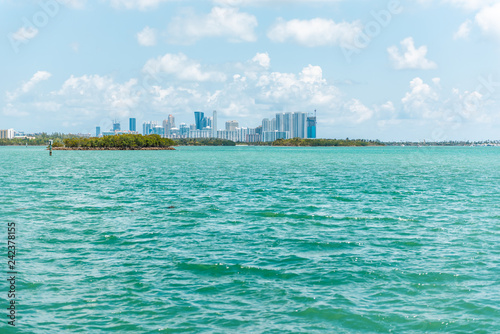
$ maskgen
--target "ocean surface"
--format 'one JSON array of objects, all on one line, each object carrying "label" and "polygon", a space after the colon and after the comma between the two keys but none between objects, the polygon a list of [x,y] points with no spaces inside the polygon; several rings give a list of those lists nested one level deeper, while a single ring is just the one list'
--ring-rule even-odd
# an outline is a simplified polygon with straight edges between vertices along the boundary
[{"label": "ocean surface", "polygon": [[[500,333],[500,147],[418,147],[322,148],[230,147],[180,147],[175,151],[54,151],[52,158],[43,147],[0,147],[0,239],[2,243],[0,333],[419,333]],[[7,325],[7,222],[16,223],[16,328]]]}]

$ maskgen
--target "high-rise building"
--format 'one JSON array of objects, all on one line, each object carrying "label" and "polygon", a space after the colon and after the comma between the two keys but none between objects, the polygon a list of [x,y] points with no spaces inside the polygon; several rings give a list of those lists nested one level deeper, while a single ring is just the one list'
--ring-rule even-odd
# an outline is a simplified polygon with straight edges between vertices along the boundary
[{"label": "high-rise building", "polygon": [[190,129],[188,125],[184,123],[181,123],[179,127],[179,133],[181,137],[186,137],[188,134],[190,130]]},{"label": "high-rise building", "polygon": [[158,125],[157,125],[152,128],[152,134],[156,134],[162,136],[160,137],[164,137],[164,128],[162,126]]},{"label": "high-rise building", "polygon": [[306,138],[307,134],[307,114],[303,112],[289,112],[285,113],[276,113],[276,130],[279,132],[284,132],[288,133],[287,138],[296,138],[294,137],[302,138]]},{"label": "high-rise building", "polygon": [[170,128],[174,128],[175,126],[175,119],[173,115],[171,114],[169,114],[168,119],[168,123],[169,121]]},{"label": "high-rise building", "polygon": [[120,124],[118,120],[114,120],[113,123],[113,127],[112,131],[120,131],[121,129],[121,128]]},{"label": "high-rise building", "polygon": [[276,116],[276,130],[279,131],[285,131],[286,126],[285,125],[285,113],[277,113]]},{"label": "high-rise building", "polygon": [[15,137],[15,133],[14,129],[7,129],[5,130],[0,130],[0,139],[13,139]]},{"label": "high-rise building", "polygon": [[98,125],[96,128],[96,137],[99,137],[101,133],[101,129]]},{"label": "high-rise building", "polygon": [[314,116],[311,116],[307,117],[307,138],[315,139],[316,137],[316,124],[317,126],[316,119],[316,110]]},{"label": "high-rise building", "polygon": [[197,130],[202,130],[203,126],[204,113],[200,111],[196,111],[194,112],[195,116],[195,125]]},{"label": "high-rise building", "polygon": [[170,135],[170,128],[168,119],[164,119],[166,120],[163,120],[162,124],[163,130],[163,132],[166,138],[167,137]]},{"label": "high-rise building", "polygon": [[262,121],[262,131],[268,132],[269,131],[274,131],[274,129],[271,129],[271,122],[268,118],[264,118]]},{"label": "high-rise building", "polygon": [[171,131],[174,127],[175,129],[175,120],[174,116],[170,114],[167,119],[163,121],[164,136],[166,137],[170,137],[171,135]]},{"label": "high-rise building", "polygon": [[215,110],[213,111],[212,124],[212,136],[213,138],[217,138],[217,111]]},{"label": "high-rise building", "polygon": [[148,135],[154,133],[153,130],[154,127],[158,125],[156,121],[152,121],[148,122],[144,122],[143,125],[143,135]]},{"label": "high-rise building", "polygon": [[202,129],[206,129],[210,128],[211,130],[212,124],[212,118],[210,117],[204,117],[202,121]]},{"label": "high-rise building", "polygon": [[228,121],[225,123],[226,129],[226,131],[234,131],[239,127],[239,123],[238,122],[233,120],[234,121]]},{"label": "high-rise building", "polygon": [[136,129],[136,118],[130,118],[129,121],[129,131],[134,132],[138,131]]},{"label": "high-rise building", "polygon": [[299,138],[307,138],[307,113],[303,112],[294,112],[292,114],[291,133],[291,137],[294,138],[298,137]]}]

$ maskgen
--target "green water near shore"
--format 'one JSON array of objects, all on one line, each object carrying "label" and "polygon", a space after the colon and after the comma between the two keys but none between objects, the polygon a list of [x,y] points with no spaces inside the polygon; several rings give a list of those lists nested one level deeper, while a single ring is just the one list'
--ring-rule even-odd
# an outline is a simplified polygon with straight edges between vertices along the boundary
[{"label": "green water near shore", "polygon": [[7,281],[3,278],[0,293],[3,312],[0,333],[104,333],[259,332],[272,333],[321,333],[423,332],[500,333],[500,147],[430,147],[308,148],[248,147],[179,147],[174,151],[54,151],[52,158],[42,147],[0,147],[1,239],[4,244],[3,276],[7,278],[7,222],[16,222],[17,316],[15,330],[7,326]]}]

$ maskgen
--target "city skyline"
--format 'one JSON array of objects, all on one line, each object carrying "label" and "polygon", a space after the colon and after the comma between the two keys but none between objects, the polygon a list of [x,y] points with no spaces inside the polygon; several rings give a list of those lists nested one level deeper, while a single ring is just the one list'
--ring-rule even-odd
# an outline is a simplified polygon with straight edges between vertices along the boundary
[{"label": "city skyline", "polygon": [[316,137],[427,141],[499,139],[500,115],[500,66],[497,59],[500,54],[500,4],[494,0],[420,0],[416,1],[320,0],[219,0],[197,1],[137,0],[127,1],[41,0],[37,2],[20,2],[0,0],[0,16],[4,61],[0,65],[3,80],[0,84],[0,129],[12,128],[30,132],[94,133],[96,125],[107,131],[114,120],[135,117],[139,121],[167,118],[170,113],[180,122],[191,122],[192,112],[197,110],[207,113],[217,110],[220,125],[234,119],[249,127],[256,127],[263,118],[272,118],[274,113],[317,109],[321,114]]},{"label": "city skyline", "polygon": [[[316,139],[317,117],[316,109],[314,113],[298,112],[276,113],[274,118],[270,119],[266,118],[262,120],[260,125],[255,128],[240,126],[237,120],[226,121],[224,130],[217,127],[218,118],[216,109],[214,110],[211,117],[200,111],[194,111],[194,123],[188,124],[184,123],[180,123],[178,127],[175,124],[175,117],[171,114],[161,122],[154,120],[143,122],[142,129],[142,135],[156,134],[166,138],[174,139],[185,138],[212,138],[225,139],[237,142],[270,142],[280,139],[303,138]],[[108,136],[133,133],[138,134],[136,130],[136,118],[129,118],[129,130],[121,129],[121,124],[118,120],[114,120],[112,129],[108,131],[101,131],[101,126],[96,126],[95,136]]]}]

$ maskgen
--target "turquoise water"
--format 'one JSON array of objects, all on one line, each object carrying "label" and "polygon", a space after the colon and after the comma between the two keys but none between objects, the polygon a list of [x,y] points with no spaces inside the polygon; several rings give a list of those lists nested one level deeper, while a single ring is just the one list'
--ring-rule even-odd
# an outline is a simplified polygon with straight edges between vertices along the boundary
[{"label": "turquoise water", "polygon": [[[181,147],[175,151],[89,152],[56,150],[51,158],[43,148],[0,147],[1,241],[6,246],[7,222],[17,223],[17,332],[22,333],[295,333],[423,333],[427,332],[500,333],[500,148],[464,148],[363,148]],[[16,332],[7,326],[7,281],[2,278],[0,333]],[[6,278],[7,255],[4,250],[2,274]]]}]

